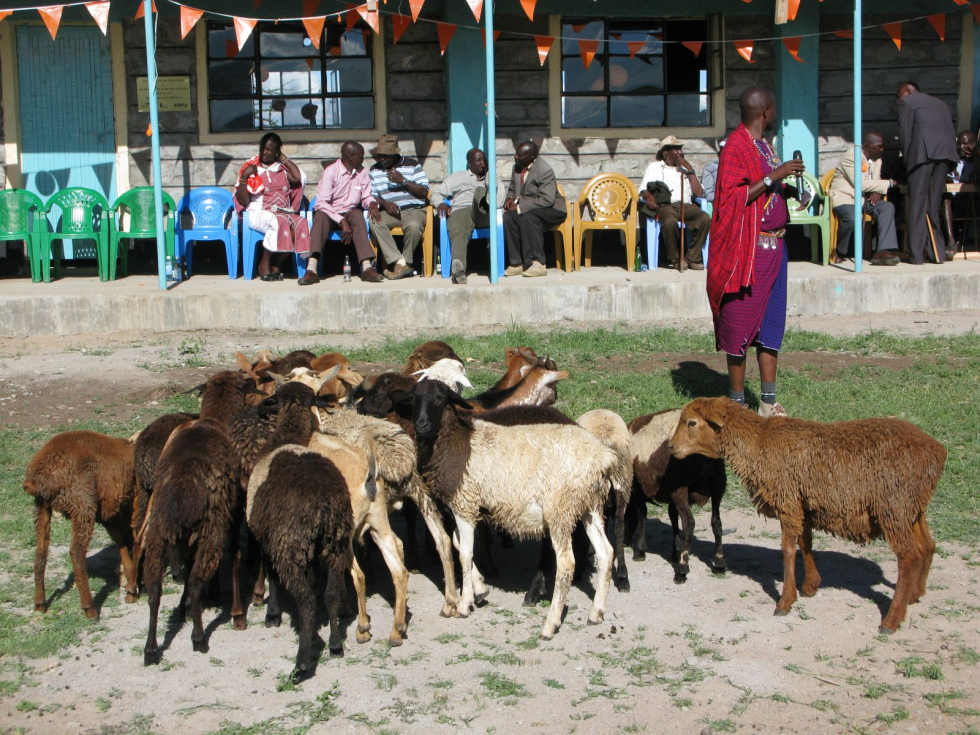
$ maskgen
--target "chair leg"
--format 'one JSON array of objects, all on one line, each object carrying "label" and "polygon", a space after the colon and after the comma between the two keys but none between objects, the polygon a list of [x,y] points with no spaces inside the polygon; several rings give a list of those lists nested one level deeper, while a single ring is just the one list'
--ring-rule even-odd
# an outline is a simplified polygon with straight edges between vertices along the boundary
[{"label": "chair leg", "polygon": [[828,265],[832,247],[830,227],[828,226],[821,225],[820,229],[823,251],[822,258],[822,262],[824,266]]},{"label": "chair leg", "polygon": [[28,257],[31,273],[32,282],[35,283],[41,282],[40,259],[41,241],[41,233],[35,232],[30,234],[26,242]]},{"label": "chair leg", "polygon": [[[132,241],[127,240],[119,253],[120,261],[120,273],[121,277],[128,277],[128,259],[130,248]],[[122,238],[117,240],[117,248],[122,245]]]},{"label": "chair leg", "polygon": [[229,279],[234,280],[238,278],[238,243],[229,232],[225,241],[226,251],[226,258],[228,266],[229,275]]},{"label": "chair leg", "polygon": [[194,241],[187,242],[186,240],[180,243],[181,251],[181,256],[185,264],[186,262],[187,274],[189,278],[192,274],[193,247]]},{"label": "chair leg", "polygon": [[583,232],[584,248],[583,263],[585,267],[592,268],[592,249],[594,230],[588,229]]},{"label": "chair leg", "polygon": [[47,283],[51,283],[51,248],[54,238],[45,235],[43,238],[41,251],[40,266],[43,282]]},{"label": "chair leg", "polygon": [[104,280],[114,281],[116,278],[118,250],[119,242],[119,238],[106,238],[109,240],[103,245],[100,237],[99,247],[100,251],[104,253],[106,267],[103,269],[108,277]]}]

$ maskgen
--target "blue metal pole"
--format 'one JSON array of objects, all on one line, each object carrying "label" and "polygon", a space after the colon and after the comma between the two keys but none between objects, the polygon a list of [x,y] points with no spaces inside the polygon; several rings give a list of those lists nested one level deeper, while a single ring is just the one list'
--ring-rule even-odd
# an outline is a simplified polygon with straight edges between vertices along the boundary
[{"label": "blue metal pole", "polygon": [[854,194],[855,198],[854,229],[854,257],[855,273],[861,273],[863,266],[863,225],[864,221],[862,183],[862,61],[862,0],[855,0],[854,15],[853,51],[854,61],[853,95],[854,115]]},{"label": "blue metal pole", "polygon": [[489,0],[484,6],[486,44],[487,129],[487,156],[488,172],[487,176],[488,202],[491,203],[489,235],[490,259],[490,279],[492,284],[498,283],[498,234],[496,225],[498,213],[497,200],[497,169],[495,145],[496,140],[494,59],[493,0]]},{"label": "blue metal pole", "polygon": [[143,0],[144,13],[150,114],[152,171],[157,248],[159,289],[166,290],[167,286],[165,268],[165,244],[161,171],[159,124],[157,100],[157,71],[155,59],[155,49],[154,16],[152,10],[152,0]]}]

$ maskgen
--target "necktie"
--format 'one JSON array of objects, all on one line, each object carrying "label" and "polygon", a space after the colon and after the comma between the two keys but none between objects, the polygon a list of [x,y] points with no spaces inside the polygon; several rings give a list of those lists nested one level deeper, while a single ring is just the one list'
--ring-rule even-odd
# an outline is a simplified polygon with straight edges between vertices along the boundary
[{"label": "necktie", "polygon": [[525,181],[528,169],[524,168],[526,169],[522,170],[521,177],[521,188],[523,188]]}]

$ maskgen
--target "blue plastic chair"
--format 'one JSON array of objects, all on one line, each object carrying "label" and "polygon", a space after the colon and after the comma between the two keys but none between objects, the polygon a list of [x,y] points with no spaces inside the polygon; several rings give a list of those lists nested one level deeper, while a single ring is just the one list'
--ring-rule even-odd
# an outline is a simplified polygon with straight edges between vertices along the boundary
[{"label": "blue plastic chair", "polygon": [[[256,274],[257,262],[256,253],[265,235],[250,228],[248,224],[249,213],[246,209],[242,214],[241,234],[242,248],[243,276],[245,280],[253,280]],[[299,213],[310,220],[309,212],[311,208],[304,196]],[[306,272],[304,267],[300,277]]]},{"label": "blue plastic chair", "polygon": [[[655,270],[658,266],[661,226],[658,218],[648,218],[646,225],[646,246],[648,265],[649,270]],[[709,255],[710,233],[702,249],[703,265],[707,268]],[[694,200],[699,204],[701,209],[710,215],[712,208],[710,203],[705,198],[698,198]],[[690,234],[685,228],[685,233],[689,238]],[[679,228],[682,223],[678,222]]]},{"label": "blue plastic chair", "polygon": [[[301,256],[297,253],[295,257],[297,277],[301,278],[305,275],[308,259]],[[314,209],[318,198],[315,195],[313,199],[309,204],[306,215],[309,226],[312,234]],[[332,227],[328,240],[333,241],[341,241],[342,237],[341,229]],[[368,211],[364,210],[364,216],[369,240],[370,242],[370,217]],[[322,276],[322,271],[324,258],[318,258],[318,274]]]},{"label": "blue plastic chair", "polygon": [[[238,248],[239,244],[238,219],[234,212],[233,195],[224,188],[210,186],[193,189],[181,198],[177,207],[178,217],[176,229],[176,245],[178,256],[183,258],[188,276],[192,275],[192,259],[193,249],[187,245],[199,241],[222,241],[225,245],[229,279],[236,279],[238,271]],[[189,211],[193,218],[193,226],[185,230],[180,221],[180,214]]]},{"label": "blue plastic chair", "polygon": [[[446,218],[439,217],[440,241],[441,275],[444,279],[450,278],[451,258],[451,245],[448,233],[448,215]],[[503,208],[497,208],[497,274],[498,279],[504,277],[504,271],[506,266],[503,227]],[[474,228],[470,239],[490,239],[490,228]],[[445,197],[445,203],[451,206],[451,197]]]}]

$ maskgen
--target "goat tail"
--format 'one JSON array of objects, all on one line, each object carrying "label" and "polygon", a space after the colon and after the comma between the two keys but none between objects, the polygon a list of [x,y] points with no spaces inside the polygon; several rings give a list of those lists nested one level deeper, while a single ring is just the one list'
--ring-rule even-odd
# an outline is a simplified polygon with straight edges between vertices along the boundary
[{"label": "goat tail", "polygon": [[369,501],[373,503],[377,496],[378,487],[377,489],[378,478],[375,445],[373,437],[368,429],[362,431],[363,439],[363,445],[365,452],[367,463],[367,477],[365,481],[365,491]]},{"label": "goat tail", "polygon": [[[148,500],[144,517],[143,522],[138,531],[134,540],[135,545],[139,548],[142,548],[146,530],[148,526],[154,501],[155,495],[151,495]],[[138,560],[134,559],[133,561],[135,564]]]}]

